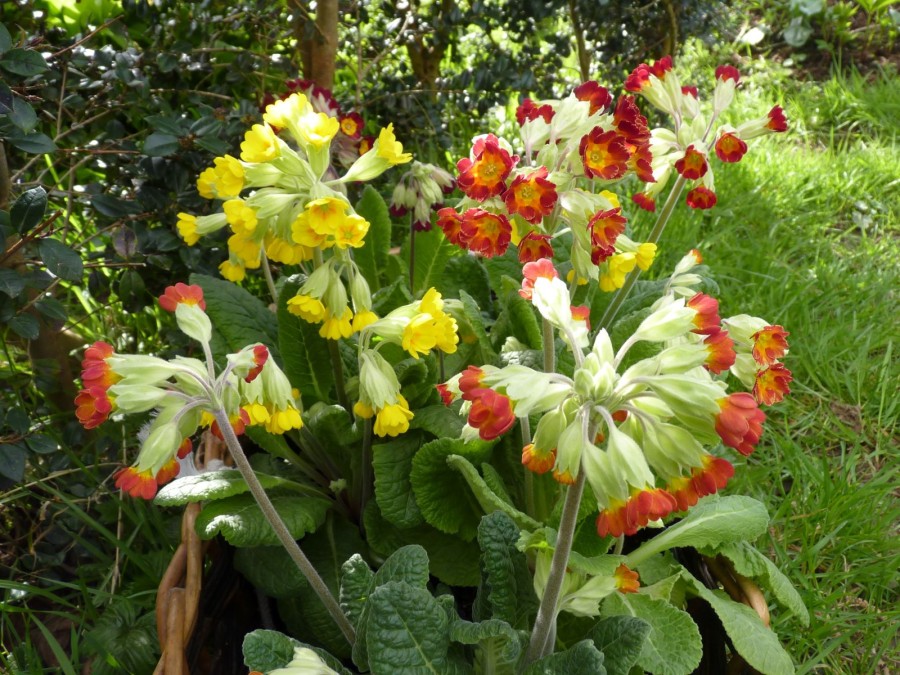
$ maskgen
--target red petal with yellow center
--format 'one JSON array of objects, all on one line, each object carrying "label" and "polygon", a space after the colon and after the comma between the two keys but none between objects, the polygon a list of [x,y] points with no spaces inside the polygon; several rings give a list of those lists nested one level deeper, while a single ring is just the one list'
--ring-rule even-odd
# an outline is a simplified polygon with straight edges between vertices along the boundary
[{"label": "red petal with yellow center", "polygon": [[517,214],[530,223],[537,224],[554,209],[558,197],[555,184],[547,179],[548,171],[546,167],[541,167],[530,174],[517,176],[503,195],[503,199],[510,213]]},{"label": "red petal with yellow center", "polygon": [[614,573],[617,589],[619,592],[624,594],[637,592],[640,586],[638,573],[629,569],[625,564],[621,564],[616,569]]},{"label": "red petal with yellow center", "polygon": [[443,231],[447,239],[452,243],[462,248],[466,248],[468,240],[462,230],[463,216],[450,207],[441,208],[437,213],[437,224]]},{"label": "red petal with yellow center", "polygon": [[590,115],[608,108],[612,101],[612,97],[608,90],[595,81],[588,81],[575,88],[573,92],[575,96],[578,100],[590,103],[589,113]]},{"label": "red petal with yellow center", "polygon": [[376,140],[374,136],[365,136],[360,140],[359,149],[359,154],[363,155],[372,149]]},{"label": "red petal with yellow center", "polygon": [[261,372],[269,356],[267,348],[263,345],[256,345],[253,349],[253,358],[255,365],[249,372],[245,378],[246,383],[252,382]]},{"label": "red petal with yellow center", "polygon": [[649,143],[644,143],[633,147],[631,156],[628,163],[628,168],[635,173],[639,180],[646,183],[651,183],[656,182],[652,168],[652,154],[650,148]]},{"label": "red petal with yellow center", "polygon": [[720,374],[726,371],[734,365],[736,358],[733,341],[725,330],[719,330],[719,331],[708,335],[704,340],[704,344],[708,351],[708,356],[705,364],[708,370],[716,374]]},{"label": "red petal with yellow center", "polygon": [[675,162],[674,167],[679,174],[686,179],[691,180],[699,179],[707,173],[708,167],[705,155],[695,149],[693,145],[689,145],[687,148],[683,157]]},{"label": "red petal with yellow center", "polygon": [[103,388],[96,387],[92,389],[84,389],[75,397],[76,416],[85,429],[95,428],[108,419],[109,415],[115,407]]},{"label": "red petal with yellow center", "polygon": [[360,114],[356,112],[351,112],[339,117],[340,131],[355,141],[360,138],[364,123]]},{"label": "red petal with yellow center", "polygon": [[651,212],[655,212],[656,208],[656,204],[655,199],[642,192],[632,194],[632,201],[639,207],[644,210]]},{"label": "red petal with yellow center", "polygon": [[686,199],[686,203],[690,208],[703,210],[710,209],[715,206],[717,199],[716,194],[711,190],[701,185],[688,192]]},{"label": "red petal with yellow center", "polygon": [[752,335],[754,343],[752,350],[752,354],[757,363],[763,366],[771,365],[784,356],[788,346],[786,338],[790,333],[786,332],[782,326],[778,325],[770,325]]},{"label": "red petal with yellow center", "polygon": [[159,297],[159,304],[165,311],[174,312],[179,303],[197,305],[204,310],[206,306],[203,297],[203,292],[201,287],[197,285],[188,285],[180,282],[172,286],[167,287],[163,295]]},{"label": "red petal with yellow center", "polygon": [[553,251],[551,243],[551,236],[542,234],[532,231],[522,238],[518,247],[518,258],[521,263],[525,263],[534,262],[543,258],[549,258],[553,256]]},{"label": "red petal with yellow center", "polygon": [[127,467],[118,471],[115,475],[115,483],[116,487],[131,495],[130,496],[147,500],[153,499],[157,491],[157,481],[149,470],[139,471],[134,467]]},{"label": "red petal with yellow center", "polygon": [[713,494],[724,488],[734,473],[734,468],[727,460],[710,455],[706,455],[703,459],[703,465],[694,469],[690,475],[677,478],[670,482],[666,489],[673,495],[677,503],[677,510],[684,511],[697,504],[700,498]]},{"label": "red petal with yellow center", "polygon": [[718,301],[714,298],[708,295],[702,293],[698,293],[687,301],[686,306],[692,309],[696,312],[693,322],[696,327],[692,332],[704,335],[710,335],[722,331],[720,326],[721,320],[718,311]]},{"label": "red petal with yellow center", "polygon": [[641,114],[633,96],[621,96],[617,102],[613,117],[613,123],[620,136],[624,137],[630,146],[640,146],[648,143],[650,139],[650,131],[646,117]]},{"label": "red petal with yellow center", "polygon": [[507,151],[500,147],[498,139],[492,135],[488,135],[485,139],[480,139],[473,148],[474,160],[466,158],[460,159],[456,166],[459,173],[457,181],[459,187],[467,196],[480,202],[502,193],[506,186],[505,182],[514,164],[513,159]]},{"label": "red petal with yellow center", "polygon": [[734,163],[740,161],[747,151],[747,144],[742,140],[732,133],[728,132],[722,134],[716,142],[715,147],[715,153],[720,160],[727,163]]},{"label": "red petal with yellow center", "polygon": [[755,400],[760,404],[769,406],[781,402],[790,391],[789,385],[793,378],[791,371],[782,364],[776,363],[758,372],[752,391]]},{"label": "red petal with yellow center", "polygon": [[542,454],[536,451],[533,444],[526,444],[523,449],[521,462],[527,469],[533,473],[541,475],[546,473],[552,469],[555,463],[556,457],[556,448]]},{"label": "red petal with yellow center", "polygon": [[597,127],[581,139],[579,150],[586,177],[596,177],[608,180],[620,178],[627,172],[630,155],[623,138],[613,131],[604,132],[602,128]]},{"label": "red petal with yellow center", "polygon": [[783,110],[781,107],[776,105],[769,111],[768,115],[769,121],[766,125],[768,129],[774,132],[785,132],[788,128],[788,123]]},{"label": "red petal with yellow center", "polygon": [[511,240],[512,228],[507,218],[501,214],[494,214],[480,209],[474,208],[468,210],[463,216],[461,231],[467,243],[467,248],[486,257],[491,257],[504,254]]},{"label": "red petal with yellow center", "polygon": [[592,245],[607,248],[613,248],[619,235],[625,232],[626,220],[621,214],[621,208],[617,208],[601,211],[595,214],[590,220],[587,227],[589,231]]},{"label": "red petal with yellow center", "polygon": [[752,454],[762,435],[765,418],[765,413],[759,409],[755,400],[748,392],[738,392],[718,400],[720,411],[715,420],[715,429],[725,445],[733,448],[745,456]]},{"label": "red petal with yellow center", "polygon": [[625,502],[615,502],[599,514],[597,521],[597,529],[600,536],[611,536],[632,535],[652,521],[664,518],[677,508],[676,499],[668,492],[661,488],[652,488],[635,493]]},{"label": "red petal with yellow center", "polygon": [[180,465],[174,458],[166,463],[157,473],[155,478],[157,485],[162,486],[174,479],[180,473]]},{"label": "red petal with yellow center", "polygon": [[476,396],[473,392],[482,388],[481,383],[484,377],[483,370],[475,366],[470,365],[461,375],[458,384],[461,394],[462,400],[472,401]]},{"label": "red petal with yellow center", "polygon": [[98,341],[86,349],[82,363],[82,371],[81,376],[85,389],[100,389],[104,391],[121,379],[119,375],[113,372],[106,359],[115,354],[113,347],[106,342]]},{"label": "red petal with yellow center", "polygon": [[722,81],[733,80],[737,84],[740,79],[739,71],[734,66],[728,65],[721,65],[715,69],[715,78]]},{"label": "red petal with yellow center", "polygon": [[626,79],[624,85],[626,91],[638,93],[645,87],[649,85],[649,80],[652,70],[647,64],[643,63],[638,65]]},{"label": "red petal with yellow center", "polygon": [[510,429],[515,422],[511,401],[507,396],[498,393],[491,389],[481,389],[474,392],[480,394],[473,400],[468,417],[469,425],[479,429],[479,436],[486,441],[495,439]]},{"label": "red petal with yellow center", "polygon": [[437,385],[436,386],[442,401],[445,406],[449,406],[453,401],[455,397],[453,393],[449,389],[447,385],[442,383]]}]

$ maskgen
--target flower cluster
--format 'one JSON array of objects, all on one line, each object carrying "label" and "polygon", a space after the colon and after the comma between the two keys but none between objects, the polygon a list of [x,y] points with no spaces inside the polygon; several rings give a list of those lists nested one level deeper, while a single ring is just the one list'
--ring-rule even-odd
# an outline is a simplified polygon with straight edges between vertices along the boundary
[{"label": "flower cluster", "polygon": [[717,200],[709,157],[711,150],[721,162],[737,163],[748,150],[747,141],[765,134],[786,131],[788,127],[782,108],[776,105],[763,117],[746,122],[735,128],[726,124],[715,126],[722,113],[731,103],[740,81],[740,73],[733,66],[723,65],[716,69],[712,108],[708,116],[702,112],[697,87],[682,86],[673,68],[673,60],[667,56],[650,65],[640,64],[625,80],[625,90],[642,96],[658,109],[670,115],[673,121],[673,129],[654,129],[651,134],[650,145],[652,173],[644,190],[631,197],[639,207],[651,211],[656,209],[656,198],[664,188],[673,172],[689,182],[690,188],[685,201],[690,208],[711,209]]},{"label": "flower cluster", "polygon": [[[584,312],[571,304],[570,291],[548,259],[526,264],[521,291],[573,352],[575,363],[574,375],[538,372],[522,365],[470,367],[441,387],[445,403],[461,397],[461,413],[467,417],[463,438],[494,439],[511,428],[517,419],[542,414],[531,442],[523,448],[522,463],[535,473],[551,472],[557,481],[570,484],[583,471],[601,509],[596,525],[600,536],[629,534],[672,513],[693,506],[702,497],[719,491],[734,473],[729,461],[713,455],[705,446],[721,443],[745,455],[751,454],[760,440],[765,417],[753,395],[745,392],[729,393],[722,376],[735,367],[744,348],[771,363],[785,353],[784,330],[757,319],[735,317],[722,324],[715,298],[691,290],[701,279],[691,271],[699,262],[694,251],[679,263],[662,297],[651,307],[650,313],[616,351],[606,331],[600,329],[591,346]],[[655,353],[628,365],[627,354],[638,342],[655,346]],[[759,391],[769,392],[775,377],[757,374]],[[742,334],[738,340],[731,339],[728,329]],[[763,403],[781,398],[766,394]]]},{"label": "flower cluster", "polygon": [[200,427],[210,427],[211,432],[221,437],[222,432],[213,414],[220,409],[225,412],[237,436],[249,425],[264,425],[267,431],[280,434],[303,425],[289,381],[262,344],[251,345],[226,357],[227,365],[219,375],[215,374],[210,347],[212,331],[201,288],[179,283],[166,289],[158,301],[163,310],[174,313],[179,329],[203,345],[206,362],[181,356],[166,360],[154,356],[120,354],[108,343],[96,342],[86,350],[82,364],[83,389],[75,399],[77,417],[86,429],[97,427],[116,411],[127,414],[154,411],[153,417],[140,433],[141,447],[135,464],[116,473],[116,485],[133,496],[151,499],[159,486],[173,479],[180,471],[179,459],[189,454],[192,448],[191,438]]},{"label": "flower cluster", "polygon": [[417,231],[426,231],[432,229],[431,212],[442,207],[443,197],[455,190],[456,180],[446,171],[433,165],[413,161],[409,170],[400,177],[394,189],[390,205],[390,214],[395,217],[401,217],[408,212],[412,212],[412,227]]}]

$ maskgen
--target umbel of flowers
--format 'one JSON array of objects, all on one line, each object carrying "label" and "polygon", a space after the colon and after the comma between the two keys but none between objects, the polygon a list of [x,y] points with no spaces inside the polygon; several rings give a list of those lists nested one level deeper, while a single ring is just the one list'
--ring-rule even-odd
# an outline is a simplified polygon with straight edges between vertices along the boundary
[{"label": "umbel of flowers", "polygon": [[[243,280],[247,269],[263,268],[269,278],[268,259],[290,266],[310,262],[314,270],[289,304],[289,310],[306,321],[321,324],[320,335],[333,340],[349,336],[374,320],[368,285],[353,261],[351,250],[362,246],[370,224],[355,212],[346,195],[347,183],[372,180],[391,167],[412,160],[396,139],[391,125],[383,129],[370,147],[339,177],[332,167],[332,141],[349,122],[316,109],[304,93],[294,93],[267,106],[261,122],[246,132],[239,159],[228,155],[214,159],[214,165],[200,175],[197,184],[201,196],[222,201],[222,212],[204,216],[179,213],[178,232],[189,246],[195,244],[201,236],[229,227],[232,234],[228,239],[228,259],[219,266],[222,275],[233,282]],[[352,117],[355,132],[361,120]]]},{"label": "umbel of flowers", "polygon": [[[468,419],[462,437],[491,440],[508,431],[518,419],[542,414],[532,441],[523,448],[522,463],[535,474],[551,471],[557,481],[571,485],[583,471],[600,508],[596,528],[601,536],[631,535],[650,523],[695,505],[700,498],[722,489],[735,471],[729,462],[709,451],[720,442],[747,456],[753,452],[761,437],[765,415],[758,405],[779,402],[789,390],[790,373],[777,361],[787,350],[784,330],[755,317],[741,316],[721,321],[716,299],[691,289],[700,279],[690,271],[699,263],[697,254],[692,252],[679,263],[666,289],[631,336],[616,350],[605,328],[600,330],[590,345],[584,311],[572,306],[569,290],[548,258],[525,264],[521,294],[530,300],[544,319],[551,324],[575,358],[574,375],[537,371],[522,365],[471,367],[442,386],[444,400],[463,399],[461,413]],[[730,370],[739,377],[754,370],[753,393],[729,391],[724,377]],[[630,349],[641,342],[657,345],[656,353],[625,367]],[[723,326],[738,326],[742,337],[735,342]],[[777,364],[780,377],[767,374]]]},{"label": "umbel of flowers", "polygon": [[285,375],[270,357],[267,348],[261,344],[249,345],[238,352],[226,355],[226,367],[216,375],[210,344],[212,330],[200,287],[179,283],[166,289],[158,302],[163,309],[174,314],[180,330],[201,344],[206,361],[180,356],[167,360],[152,356],[120,354],[108,343],[96,342],[86,350],[82,364],[83,389],[76,398],[77,416],[84,427],[90,429],[98,426],[116,412],[127,414],[152,411],[151,419],[140,432],[141,447],[134,464],[118,472],[115,484],[133,496],[152,499],[158,487],[175,478],[181,470],[179,459],[185,460],[193,448],[191,438],[200,427],[210,427],[213,434],[222,437],[215,411],[224,411],[236,436],[242,434],[247,426],[261,425],[271,433],[280,434],[302,426],[301,416],[295,404],[295,393]]}]

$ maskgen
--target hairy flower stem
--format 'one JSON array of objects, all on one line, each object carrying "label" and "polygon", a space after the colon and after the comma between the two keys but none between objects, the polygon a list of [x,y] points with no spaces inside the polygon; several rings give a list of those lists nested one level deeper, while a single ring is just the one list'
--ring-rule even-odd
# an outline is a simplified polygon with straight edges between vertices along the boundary
[{"label": "hairy flower stem", "polygon": [[414,280],[415,258],[415,246],[416,230],[414,226],[413,214],[410,212],[409,221],[410,219],[409,236],[409,287],[410,291],[414,296],[415,292]]},{"label": "hairy flower stem", "polygon": [[[535,517],[534,475],[531,471],[526,469],[524,473],[525,501],[525,511],[530,517]],[[522,446],[523,448],[532,441],[529,418],[526,416],[519,418],[520,425]]]},{"label": "hairy flower stem", "polygon": [[[673,212],[686,181],[685,177],[679,176],[675,182],[659,214],[652,230],[646,242],[657,244]],[[598,324],[599,327],[608,329],[641,274],[640,268],[635,268],[627,277],[623,286],[619,289],[607,308]]]},{"label": "hairy flower stem", "polygon": [[[340,353],[339,346],[336,340],[326,339],[333,373],[337,398],[340,405],[346,410],[352,422],[353,416],[352,407],[347,396],[344,386],[343,368]],[[324,264],[321,248],[313,248],[313,257],[314,269],[317,269]]]},{"label": "hairy flower stem", "polygon": [[542,342],[543,354],[544,372],[550,373],[555,371],[556,364],[555,353],[555,344],[554,327],[546,318],[542,318]]},{"label": "hairy flower stem", "polygon": [[246,481],[255,500],[283,546],[325,606],[352,647],[355,642],[356,637],[354,628],[341,609],[339,604],[323,580],[305,555],[279,515],[249,463],[232,428],[226,412],[221,408],[214,410],[214,415],[230,452],[239,470]]},{"label": "hairy flower stem", "polygon": [[572,546],[579,508],[585,484],[585,472],[581,471],[575,483],[568,488],[564,504],[553,557],[547,582],[538,611],[525,661],[525,666],[541,658],[552,649],[552,643],[549,638],[555,631],[557,608]]}]

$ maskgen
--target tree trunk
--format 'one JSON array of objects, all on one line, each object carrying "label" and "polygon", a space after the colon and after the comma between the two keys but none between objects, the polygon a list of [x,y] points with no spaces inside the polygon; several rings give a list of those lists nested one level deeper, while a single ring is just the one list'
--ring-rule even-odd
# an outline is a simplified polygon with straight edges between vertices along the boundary
[{"label": "tree trunk", "polygon": [[294,26],[294,33],[299,45],[300,66],[303,77],[326,89],[331,90],[334,84],[338,38],[338,0],[318,0],[314,21],[310,22],[308,9],[296,3]]}]

